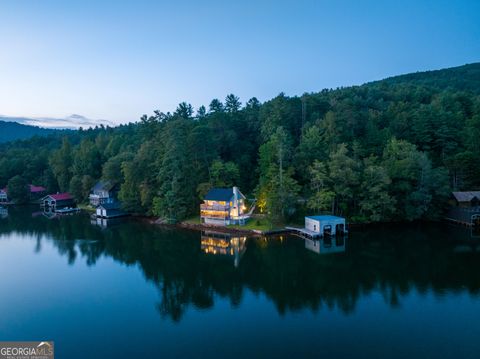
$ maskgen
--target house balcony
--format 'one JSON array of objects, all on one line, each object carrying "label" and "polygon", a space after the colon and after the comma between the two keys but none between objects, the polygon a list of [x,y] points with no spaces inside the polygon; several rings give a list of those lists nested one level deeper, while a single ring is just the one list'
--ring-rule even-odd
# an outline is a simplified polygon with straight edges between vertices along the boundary
[{"label": "house balcony", "polygon": [[97,206],[109,203],[113,203],[114,202],[114,198],[110,197],[107,197],[94,194],[90,194],[89,197],[89,201],[91,205],[96,207]]},{"label": "house balcony", "polygon": [[217,204],[209,205],[205,204],[201,204],[200,207],[201,211],[224,211],[228,212],[230,208],[229,205],[223,205]]}]

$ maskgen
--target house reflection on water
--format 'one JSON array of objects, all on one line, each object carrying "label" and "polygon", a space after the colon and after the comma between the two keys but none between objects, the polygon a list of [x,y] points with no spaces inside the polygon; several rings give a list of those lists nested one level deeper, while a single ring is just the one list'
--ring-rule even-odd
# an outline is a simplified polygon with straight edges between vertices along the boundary
[{"label": "house reflection on water", "polygon": [[240,260],[246,249],[246,243],[247,237],[236,236],[226,233],[211,231],[201,231],[201,248],[204,253],[208,254],[228,256],[232,257],[234,262],[234,266],[238,267]]},{"label": "house reflection on water", "polygon": [[331,237],[327,236],[317,240],[313,240],[305,238],[305,249],[309,250],[318,254],[324,254],[341,253],[345,252],[346,248],[346,238],[343,236],[335,237]]},{"label": "house reflection on water", "polygon": [[8,208],[0,206],[0,218],[3,219],[7,218],[8,216]]}]

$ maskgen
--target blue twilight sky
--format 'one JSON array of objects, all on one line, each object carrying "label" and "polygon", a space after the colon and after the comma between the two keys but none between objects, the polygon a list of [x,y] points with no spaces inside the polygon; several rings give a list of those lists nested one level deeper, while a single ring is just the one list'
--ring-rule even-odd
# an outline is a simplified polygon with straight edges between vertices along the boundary
[{"label": "blue twilight sky", "polygon": [[229,93],[235,93],[244,102],[254,95],[263,102],[283,91],[288,95],[362,83],[398,74],[460,65],[480,61],[480,0],[445,0],[360,1],[356,0],[276,1],[179,0],[171,1],[110,1],[0,0],[0,115],[15,116],[64,118],[72,114],[119,123],[137,120],[141,114],[155,110],[172,111],[180,101],[190,102],[196,108],[216,97],[222,99]]}]

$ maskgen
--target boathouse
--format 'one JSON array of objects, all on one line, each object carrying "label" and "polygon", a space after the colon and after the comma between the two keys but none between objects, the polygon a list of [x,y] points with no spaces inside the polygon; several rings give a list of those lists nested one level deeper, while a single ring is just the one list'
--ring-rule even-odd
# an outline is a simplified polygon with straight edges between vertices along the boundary
[{"label": "boathouse", "polygon": [[95,207],[104,204],[113,203],[117,200],[117,196],[120,188],[119,184],[111,181],[98,181],[92,189],[89,198],[90,205]]},{"label": "boathouse", "polygon": [[223,226],[233,224],[244,224],[248,217],[245,213],[245,197],[236,186],[232,188],[213,188],[204,196],[204,201],[200,206],[200,210],[201,222],[207,224]]},{"label": "boathouse", "polygon": [[451,206],[447,212],[445,218],[450,221],[453,222],[469,226],[472,226],[480,224],[480,191],[467,191],[465,192],[452,192],[452,198],[450,202]]},{"label": "boathouse", "polygon": [[56,194],[51,194],[46,196],[42,198],[41,203],[42,206],[56,209],[57,208],[61,208],[71,206],[75,205],[74,204],[74,200],[72,196],[68,193],[58,193]]},{"label": "boathouse", "polygon": [[120,206],[118,202],[114,202],[112,203],[108,203],[100,204],[96,209],[96,214],[97,218],[104,218],[106,219],[122,217],[122,216],[126,216],[126,213],[120,209]]},{"label": "boathouse", "polygon": [[286,227],[286,229],[291,231],[295,234],[303,238],[314,239],[323,237],[326,235],[334,236],[338,234],[343,234],[347,233],[346,227],[346,223],[345,218],[332,215],[319,215],[315,216],[309,216],[305,217],[305,228],[290,227]]},{"label": "boathouse", "polygon": [[335,235],[339,232],[345,232],[345,218],[339,217],[332,215],[320,215],[316,216],[309,216],[305,217],[305,228],[308,230],[321,235],[329,234],[330,235]]}]

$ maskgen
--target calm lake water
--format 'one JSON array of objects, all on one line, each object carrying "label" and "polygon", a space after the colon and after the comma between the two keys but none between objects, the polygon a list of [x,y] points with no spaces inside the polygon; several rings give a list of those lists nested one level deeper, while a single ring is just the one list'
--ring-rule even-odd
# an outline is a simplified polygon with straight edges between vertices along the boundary
[{"label": "calm lake water", "polygon": [[310,242],[294,237],[264,239],[228,238],[217,234],[158,228],[132,220],[125,220],[102,227],[85,215],[48,219],[34,208],[9,209],[8,213],[2,212],[0,222],[0,340],[55,340],[57,358],[321,358],[480,358],[480,239],[468,230],[443,224],[382,227],[353,231],[346,240]]}]

